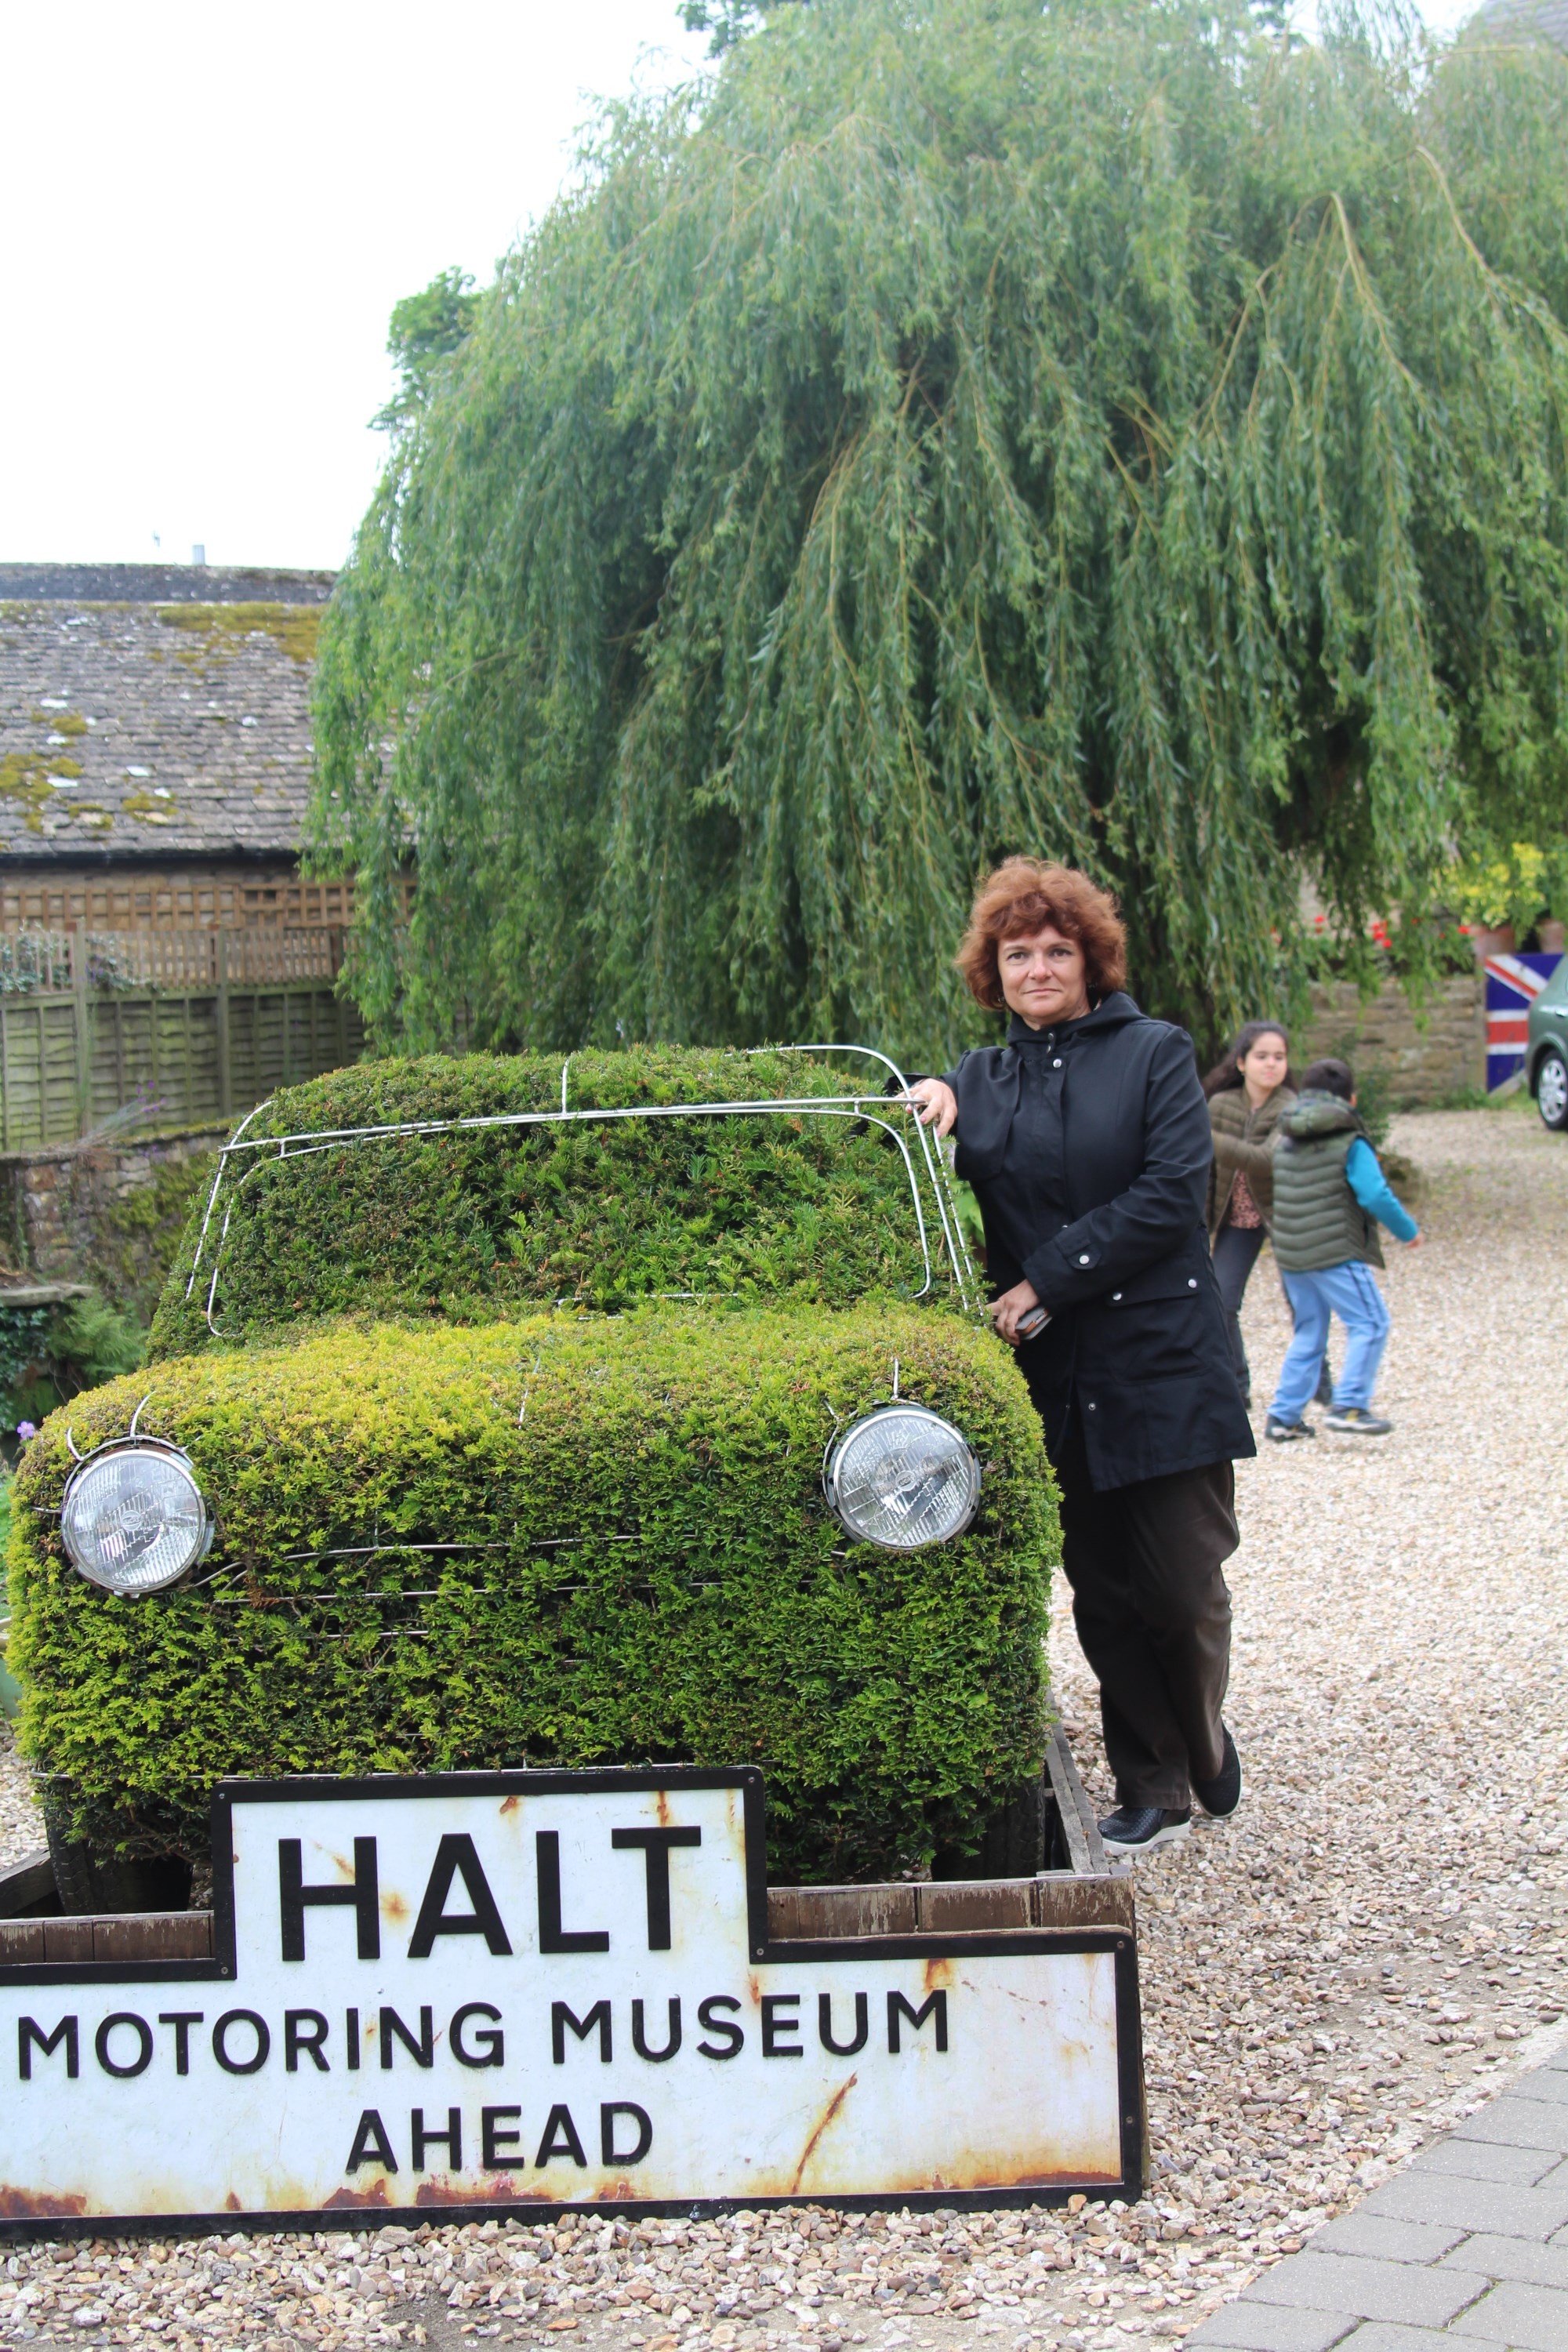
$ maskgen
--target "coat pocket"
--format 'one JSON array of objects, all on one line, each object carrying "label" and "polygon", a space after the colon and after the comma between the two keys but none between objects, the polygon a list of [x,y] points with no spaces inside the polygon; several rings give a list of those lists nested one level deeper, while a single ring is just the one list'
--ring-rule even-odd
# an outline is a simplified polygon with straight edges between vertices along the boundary
[{"label": "coat pocket", "polygon": [[1157,1277],[1147,1277],[1104,1296],[1080,1313],[1079,1377],[1106,1379],[1121,1387],[1191,1375],[1205,1369],[1226,1345],[1212,1276],[1166,1273]]}]

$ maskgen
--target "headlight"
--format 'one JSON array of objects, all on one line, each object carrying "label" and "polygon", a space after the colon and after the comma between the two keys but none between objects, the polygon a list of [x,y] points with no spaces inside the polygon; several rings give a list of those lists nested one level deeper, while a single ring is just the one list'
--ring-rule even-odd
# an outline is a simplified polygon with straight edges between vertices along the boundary
[{"label": "headlight", "polygon": [[933,1412],[910,1403],[882,1408],[854,1425],[832,1451],[825,1482],[830,1505],[850,1535],[888,1549],[904,1551],[952,1538],[963,1531],[974,1515],[979,1494],[981,1468],[961,1433]]},{"label": "headlight", "polygon": [[88,1580],[116,1594],[130,1595],[156,1591],[174,1583],[205,1554],[215,1529],[187,1456],[178,1448],[153,1439],[138,1438],[114,1442],[96,1451],[73,1472],[66,1489],[61,1515],[62,1538],[74,1566]]}]

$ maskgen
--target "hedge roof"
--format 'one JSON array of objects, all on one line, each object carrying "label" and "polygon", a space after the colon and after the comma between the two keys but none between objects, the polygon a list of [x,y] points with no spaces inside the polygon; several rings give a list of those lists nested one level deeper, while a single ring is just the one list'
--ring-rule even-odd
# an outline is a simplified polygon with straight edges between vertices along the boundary
[{"label": "hedge roof", "polygon": [[[214,1326],[223,1337],[260,1336],[305,1316],[355,1311],[471,1322],[551,1301],[614,1310],[659,1296],[845,1307],[876,1294],[910,1299],[929,1287],[920,1220],[931,1258],[931,1294],[951,1303],[955,1291],[938,1205],[910,1115],[879,1101],[889,1075],[880,1064],[793,1054],[641,1048],[623,1053],[410,1058],[362,1065],[281,1093],[246,1123],[214,1202],[195,1212],[153,1325],[155,1359],[205,1346],[215,1268]],[[804,1108],[779,1112],[595,1118],[590,1112],[791,1099]],[[451,1123],[561,1112],[563,1087],[572,1119],[484,1128]],[[257,1142],[326,1132],[335,1139],[282,1157]],[[429,1132],[376,1137],[367,1129],[429,1122]]]}]

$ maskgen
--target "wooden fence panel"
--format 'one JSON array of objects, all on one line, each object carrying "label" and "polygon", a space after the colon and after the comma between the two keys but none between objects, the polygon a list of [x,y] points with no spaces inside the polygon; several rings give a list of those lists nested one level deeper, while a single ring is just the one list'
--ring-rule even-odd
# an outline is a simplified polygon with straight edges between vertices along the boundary
[{"label": "wooden fence panel", "polygon": [[357,1059],[364,1045],[363,1028],[353,1008],[339,1002],[330,984],[289,980],[271,987],[210,985],[197,989],[88,989],[79,977],[76,987],[21,994],[0,992],[0,1150],[72,1142],[124,1109],[140,1106],[148,1127],[223,1126],[284,1084],[300,1082]]},{"label": "wooden fence panel", "polygon": [[41,1041],[42,1141],[68,1142],[80,1131],[78,1094],[77,1007],[72,1000],[51,1002],[46,999],[40,1003]]}]

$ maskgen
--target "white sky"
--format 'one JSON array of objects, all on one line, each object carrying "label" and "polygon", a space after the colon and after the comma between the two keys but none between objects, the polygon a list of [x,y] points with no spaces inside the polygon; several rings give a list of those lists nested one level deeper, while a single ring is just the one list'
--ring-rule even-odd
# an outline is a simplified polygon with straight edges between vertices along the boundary
[{"label": "white sky", "polygon": [[[681,31],[671,0],[294,0],[243,10],[213,0],[81,0],[5,12],[5,194],[0,217],[0,561],[187,561],[199,541],[212,564],[337,565],[375,482],[384,444],[368,424],[392,388],[384,340],[393,303],[456,262],[487,283],[497,258],[556,193],[594,97],[678,82],[702,60],[707,41]],[[1426,0],[1427,21],[1450,30],[1472,0]]]}]

